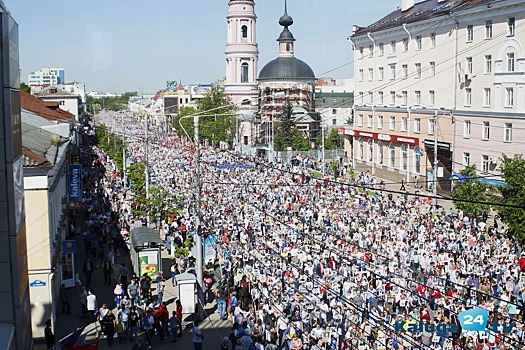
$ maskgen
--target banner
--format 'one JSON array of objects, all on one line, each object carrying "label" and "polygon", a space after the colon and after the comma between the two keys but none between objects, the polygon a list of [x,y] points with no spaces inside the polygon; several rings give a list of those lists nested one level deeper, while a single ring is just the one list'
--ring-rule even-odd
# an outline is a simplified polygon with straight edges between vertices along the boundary
[{"label": "banner", "polygon": [[68,188],[69,190],[69,206],[73,209],[77,209],[82,208],[82,166],[79,164],[70,164],[69,167]]},{"label": "banner", "polygon": [[204,259],[205,263],[212,262],[214,262],[216,257],[216,234],[209,234],[204,241]]}]

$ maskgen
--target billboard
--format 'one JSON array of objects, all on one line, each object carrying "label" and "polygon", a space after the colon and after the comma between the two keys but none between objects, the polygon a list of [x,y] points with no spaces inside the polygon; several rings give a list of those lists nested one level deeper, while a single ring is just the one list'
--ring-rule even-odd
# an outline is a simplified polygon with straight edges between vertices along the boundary
[{"label": "billboard", "polygon": [[70,164],[69,167],[68,188],[69,190],[69,206],[73,209],[77,209],[82,208],[82,166],[79,164]]}]

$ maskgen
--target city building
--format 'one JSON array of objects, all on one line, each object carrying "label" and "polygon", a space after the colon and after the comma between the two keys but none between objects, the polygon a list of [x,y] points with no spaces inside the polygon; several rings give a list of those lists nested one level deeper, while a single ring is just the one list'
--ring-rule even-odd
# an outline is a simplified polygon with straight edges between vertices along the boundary
[{"label": "city building", "polygon": [[65,82],[65,72],[64,68],[56,68],[53,67],[49,68],[42,68],[36,71],[30,72],[28,76],[28,86],[37,85],[42,85],[47,86],[60,84]]},{"label": "city building", "polygon": [[4,4],[0,2],[0,19],[3,24],[0,29],[0,35],[4,58],[1,70],[2,80],[0,117],[3,121],[0,130],[0,196],[0,273],[3,277],[0,293],[0,304],[2,308],[0,315],[0,349],[12,349],[29,350],[33,348],[33,338],[31,328],[32,321],[31,316],[30,289],[31,282],[28,278],[28,257],[27,246],[26,223],[26,212],[24,202],[23,160],[22,149],[22,127],[20,103],[20,73],[19,56],[18,25]]},{"label": "city building", "polygon": [[[85,110],[85,89],[79,88],[74,84],[60,84],[55,86],[55,85],[44,88],[34,94],[36,96],[40,99],[49,103],[50,105],[57,104],[59,108],[72,114],[75,115],[77,122],[80,122]],[[82,88],[83,84],[81,84]]]},{"label": "city building", "polygon": [[[285,104],[289,102],[293,106],[300,106],[308,113],[314,112],[314,95],[316,78],[314,72],[308,64],[294,56],[296,40],[288,28],[294,23],[292,17],[288,15],[285,1],[285,10],[278,23],[283,26],[283,30],[277,40],[279,49],[279,56],[268,63],[261,69],[258,79],[259,97],[259,112],[260,122],[256,124],[255,132],[257,144],[271,147],[274,121],[282,115]],[[314,129],[320,130],[319,126]]]},{"label": "city building", "polygon": [[225,93],[231,98],[233,103],[237,105],[237,115],[238,125],[236,139],[246,145],[253,143],[253,124],[257,110],[259,92],[257,80],[258,64],[258,55],[259,55],[256,32],[256,25],[255,2],[252,0],[229,0],[229,12],[227,16],[227,34],[226,57],[226,75],[224,83]]},{"label": "city building", "polygon": [[[354,49],[355,100],[353,127],[340,130],[347,136],[346,146],[351,149],[354,166],[359,170],[366,169],[385,177],[412,180],[415,176],[426,177],[431,187],[437,169],[439,192],[450,192],[449,179],[455,169],[461,168],[462,152],[481,147],[473,143],[463,142],[464,151],[457,148],[461,143],[456,141],[459,120],[471,120],[481,128],[487,113],[499,120],[506,114],[518,112],[524,91],[518,87],[520,47],[515,30],[517,16],[512,16],[521,6],[519,1],[467,0],[429,0],[416,3],[412,0],[402,0],[400,8],[366,27],[355,26],[350,40]],[[514,72],[503,72],[503,66],[510,65],[508,57],[515,57]],[[512,107],[505,107],[505,102],[512,103]],[[499,144],[491,155],[498,153]],[[478,165],[482,156],[476,156]],[[474,162],[474,153],[470,161]]]},{"label": "city building", "polygon": [[317,80],[315,88],[315,111],[321,115],[321,126],[326,129],[341,127],[349,124],[348,122],[352,120],[352,116],[354,100],[354,96],[353,92],[354,86],[354,79],[349,79],[321,78]]},{"label": "city building", "polygon": [[29,238],[27,238],[29,290],[31,305],[32,334],[34,338],[44,338],[44,324],[47,319],[55,319],[57,312],[60,286],[63,282],[67,288],[75,287],[74,252],[63,249],[64,244],[69,236],[68,182],[70,158],[72,124],[75,123],[75,115],[57,108],[48,108],[45,102],[21,91],[22,124],[23,180],[26,214],[26,230]]}]

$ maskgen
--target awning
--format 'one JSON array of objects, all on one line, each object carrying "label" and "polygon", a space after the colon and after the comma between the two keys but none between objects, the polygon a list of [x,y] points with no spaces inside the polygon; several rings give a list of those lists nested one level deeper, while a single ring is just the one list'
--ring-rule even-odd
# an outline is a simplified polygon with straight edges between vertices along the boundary
[{"label": "awning", "polygon": [[131,242],[133,247],[143,247],[141,248],[149,247],[152,243],[155,245],[160,244],[163,242],[158,232],[151,228],[142,226],[138,227],[132,229],[131,234]]},{"label": "awning", "polygon": [[[506,186],[506,182],[504,181],[486,178],[484,177],[480,177],[478,178],[477,178],[480,182],[488,186],[500,187],[504,187]],[[449,180],[453,180],[458,182],[461,183],[471,178],[470,176],[467,176],[460,173],[453,173],[453,174],[449,179]]]},{"label": "awning", "polygon": [[463,175],[460,173],[453,173],[449,180],[453,180],[455,181],[462,182],[469,178],[468,176]]}]

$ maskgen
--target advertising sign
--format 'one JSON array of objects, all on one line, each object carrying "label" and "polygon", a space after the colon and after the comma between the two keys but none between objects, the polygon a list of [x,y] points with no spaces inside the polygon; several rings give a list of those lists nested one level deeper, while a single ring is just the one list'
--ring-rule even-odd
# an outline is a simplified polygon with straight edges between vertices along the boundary
[{"label": "advertising sign", "polygon": [[70,208],[75,209],[82,208],[82,166],[79,164],[70,164],[69,169],[68,185],[69,193],[69,202]]},{"label": "advertising sign", "polygon": [[417,146],[419,145],[419,138],[398,135],[384,134],[375,132],[361,131],[343,128],[339,128],[337,133],[344,135],[348,135],[358,137],[362,137],[369,138],[380,141],[397,143],[406,144]]},{"label": "advertising sign", "polygon": [[147,273],[150,277],[154,279],[156,277],[159,270],[158,257],[158,251],[157,250],[153,251],[143,251],[139,252],[139,259],[140,275]]},{"label": "advertising sign", "polygon": [[216,235],[214,234],[209,234],[204,241],[204,259],[205,263],[211,262],[215,262],[214,261],[216,257]]}]

